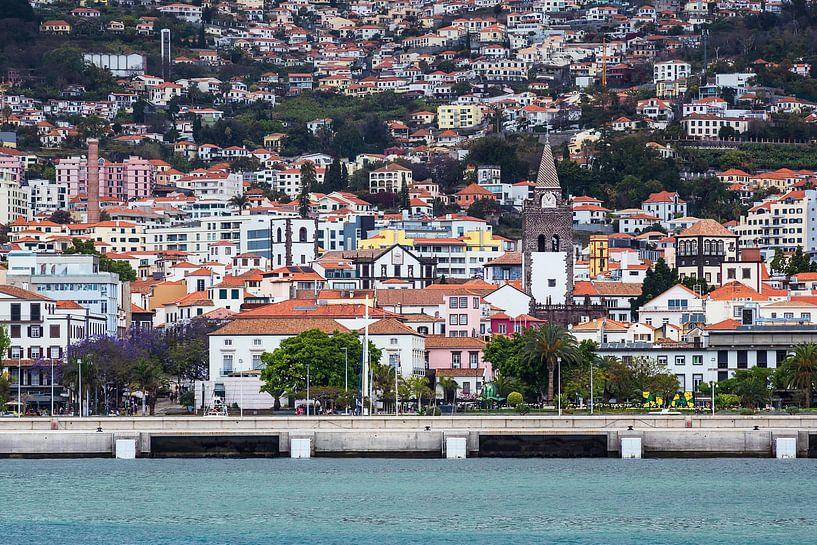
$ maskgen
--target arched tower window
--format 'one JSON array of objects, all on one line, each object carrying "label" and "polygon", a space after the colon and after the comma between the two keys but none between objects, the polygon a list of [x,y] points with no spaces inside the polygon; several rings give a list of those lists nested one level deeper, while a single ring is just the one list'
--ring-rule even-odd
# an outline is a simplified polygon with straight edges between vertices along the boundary
[{"label": "arched tower window", "polygon": [[541,233],[538,238],[538,242],[537,247],[538,245],[537,251],[540,252],[544,252],[545,250],[545,236]]},{"label": "arched tower window", "polygon": [[559,246],[560,248],[560,239],[558,235],[553,235],[551,239],[551,251],[556,252],[560,251]]},{"label": "arched tower window", "polygon": [[299,231],[299,241],[302,242],[306,242],[307,240],[307,231],[306,227],[301,227]]},{"label": "arched tower window", "polygon": [[282,229],[279,227],[277,230],[277,242],[281,242],[283,241],[282,234]]},{"label": "arched tower window", "polygon": [[717,244],[717,251],[718,255],[723,255],[725,254],[724,249],[724,241],[718,241]]}]

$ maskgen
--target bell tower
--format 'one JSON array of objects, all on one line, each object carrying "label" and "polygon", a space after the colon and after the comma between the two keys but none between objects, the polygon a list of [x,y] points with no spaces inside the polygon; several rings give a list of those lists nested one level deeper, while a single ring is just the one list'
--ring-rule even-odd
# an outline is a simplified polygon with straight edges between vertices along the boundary
[{"label": "bell tower", "polygon": [[546,141],[539,166],[533,197],[524,202],[522,211],[523,285],[526,292],[532,296],[533,303],[544,305],[572,305],[573,283],[573,245],[572,212],[570,204],[564,200],[556,171],[550,143]]}]

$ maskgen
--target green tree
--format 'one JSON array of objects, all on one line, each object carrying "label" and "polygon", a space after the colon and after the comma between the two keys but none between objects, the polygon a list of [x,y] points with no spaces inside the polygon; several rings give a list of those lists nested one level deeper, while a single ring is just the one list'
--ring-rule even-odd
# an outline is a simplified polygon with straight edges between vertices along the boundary
[{"label": "green tree", "polygon": [[131,382],[132,386],[139,389],[143,393],[142,402],[142,408],[144,412],[146,399],[149,399],[149,408],[151,416],[155,413],[156,393],[163,383],[163,377],[161,365],[151,357],[143,357],[138,357],[131,370]]},{"label": "green tree", "polygon": [[805,398],[805,406],[810,408],[813,398],[813,393],[817,384],[817,344],[809,342],[794,346],[794,352],[785,359],[782,366],[779,371],[782,378],[787,387],[796,388],[803,390]]},{"label": "green tree", "polygon": [[433,392],[429,386],[428,376],[411,376],[405,380],[410,396],[417,400],[418,408],[417,406],[419,412],[422,408],[422,403],[424,398],[428,399],[433,396]]},{"label": "green tree", "polygon": [[[280,408],[280,397],[284,395],[293,395],[306,389],[306,365],[310,365],[310,381],[312,386],[342,388],[345,384],[346,353],[348,352],[348,373],[350,384],[356,383],[352,380],[359,375],[362,356],[362,343],[356,333],[334,332],[330,334],[317,329],[312,329],[284,340],[276,350],[262,354],[261,359],[265,366],[261,373],[262,386],[261,390],[270,394],[275,400],[275,409]],[[370,343],[369,350],[370,360],[374,365],[380,361],[381,351]]]},{"label": "green tree", "polygon": [[460,386],[454,378],[450,377],[440,377],[437,381],[438,384],[443,391],[443,397],[444,401],[448,402],[450,397],[451,404],[456,402],[456,393]]},{"label": "green tree", "polygon": [[67,224],[73,221],[71,214],[66,210],[55,210],[49,217],[49,221],[60,224]]},{"label": "green tree", "polygon": [[784,273],[787,267],[787,259],[781,248],[776,248],[772,259],[770,263],[770,268],[773,272]]},{"label": "green tree", "polygon": [[548,323],[538,328],[531,328],[523,336],[524,341],[521,353],[521,362],[524,375],[520,377],[536,389],[541,402],[543,395],[546,382],[546,401],[552,401],[554,397],[554,376],[559,359],[563,364],[570,365],[578,362],[578,348],[576,340],[563,326],[555,323]]},{"label": "green tree", "polygon": [[642,291],[640,296],[632,301],[632,308],[635,312],[648,301],[659,295],[679,282],[678,273],[676,269],[670,269],[663,258],[659,258],[653,268],[647,270],[642,286]]},{"label": "green tree", "polygon": [[4,325],[0,325],[0,368],[2,368],[2,361],[9,349],[12,343],[7,327]]},{"label": "green tree", "polygon": [[243,216],[244,209],[248,207],[250,203],[249,199],[245,193],[233,195],[229,200],[229,204],[239,210],[239,214]]},{"label": "green tree", "polygon": [[738,369],[733,378],[732,394],[740,396],[742,405],[752,408],[756,408],[769,401],[771,395],[770,380],[773,370],[759,367],[754,367],[750,369]]},{"label": "green tree", "polygon": [[315,165],[310,161],[306,161],[301,166],[300,170],[302,187],[306,188],[309,192],[317,190],[317,181]]},{"label": "green tree", "polygon": [[793,255],[788,259],[784,271],[787,276],[793,276],[802,272],[813,272],[817,271],[817,263],[812,263],[809,256],[804,253],[802,246],[798,246]]},{"label": "green tree", "polygon": [[99,270],[103,272],[111,272],[116,273],[123,282],[128,281],[128,282],[136,280],[136,273],[129,263],[125,261],[114,260],[102,254],[95,249],[93,240],[84,241],[75,237],[72,241],[72,246],[67,248],[63,253],[70,254],[79,254],[94,255],[99,257]]},{"label": "green tree", "polygon": [[343,180],[342,167],[339,157],[335,157],[327,169],[324,181],[324,191],[327,193],[343,190],[345,188]]}]

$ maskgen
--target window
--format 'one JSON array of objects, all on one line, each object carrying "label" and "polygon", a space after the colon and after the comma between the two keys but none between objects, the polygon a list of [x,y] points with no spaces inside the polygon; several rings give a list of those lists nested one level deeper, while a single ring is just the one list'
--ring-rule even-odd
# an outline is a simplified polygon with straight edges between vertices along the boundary
[{"label": "window", "polygon": [[461,352],[452,352],[451,354],[452,358],[451,362],[452,364],[452,368],[453,368],[457,369],[461,367]]},{"label": "window", "polygon": [[539,236],[537,240],[537,251],[540,252],[544,252],[545,250],[545,237],[543,234]]},{"label": "window", "polygon": [[458,315],[456,314],[451,314],[449,317],[449,325],[458,325]]},{"label": "window", "polygon": [[548,279],[548,287],[556,287],[556,279]]},{"label": "window", "polygon": [[695,365],[703,365],[703,355],[693,355],[692,358],[692,364]]},{"label": "window", "polygon": [[733,268],[729,268],[727,271],[727,278],[730,279],[736,279],[736,270]]},{"label": "window", "polygon": [[468,325],[468,315],[466,314],[460,314],[459,317],[459,325]]},{"label": "window", "polygon": [[224,339],[224,345],[227,346],[232,346],[233,343],[232,339]]},{"label": "window", "polygon": [[685,392],[686,390],[686,375],[684,374],[676,374],[679,386],[678,387],[678,392]]},{"label": "window", "polygon": [[675,360],[675,364],[678,365],[685,365],[686,361],[686,359],[684,355],[676,355]]},{"label": "window", "polygon": [[390,345],[397,345],[398,343],[398,339],[396,338],[390,338]]},{"label": "window", "polygon": [[258,338],[254,338],[253,341],[253,346],[261,346],[262,344],[262,339]]},{"label": "window", "polygon": [[751,269],[749,268],[742,268],[742,279],[750,279],[751,277]]},{"label": "window", "polygon": [[10,328],[10,337],[13,338],[20,338],[21,336],[21,327],[18,323],[17,325],[11,325]]},{"label": "window", "polygon": [[479,307],[479,298],[477,297],[473,297],[475,298],[472,298],[473,305],[473,309],[478,309]]},{"label": "window", "polygon": [[478,366],[478,352],[469,352],[469,367],[472,368],[477,368]]},{"label": "window", "polygon": [[659,355],[657,358],[657,360],[658,364],[662,365],[666,365],[667,363],[667,359],[668,359],[666,355]]},{"label": "window", "polygon": [[299,230],[299,242],[307,242],[307,231],[306,227],[301,227]]},{"label": "window", "polygon": [[670,310],[684,309],[688,307],[688,301],[684,299],[669,299],[668,302],[668,306]]},{"label": "window", "polygon": [[463,309],[467,309],[468,307],[467,297],[459,297],[459,307]]},{"label": "window", "polygon": [[701,374],[694,374],[692,375],[693,387],[693,391],[696,392],[700,392],[700,386],[703,381],[703,375]]},{"label": "window", "polygon": [[14,359],[19,359],[23,357],[23,351],[22,347],[18,346],[12,346],[10,349],[10,357]]},{"label": "window", "polygon": [[498,333],[503,334],[507,334],[507,324],[503,323],[499,323],[501,324],[498,324]]},{"label": "window", "polygon": [[21,303],[11,303],[10,308],[10,321],[21,321]]},{"label": "window", "polygon": [[252,368],[255,369],[259,369],[263,367],[261,360],[261,355],[259,354],[253,354],[252,357]]},{"label": "window", "polygon": [[42,337],[42,328],[39,326],[29,326],[29,337],[34,338],[38,338]]},{"label": "window", "polygon": [[466,396],[470,395],[470,383],[466,381],[464,381],[462,387],[462,392],[464,396]]},{"label": "window", "polygon": [[724,350],[719,350],[717,354],[717,365],[718,369],[728,369],[728,351]]},{"label": "window", "polygon": [[240,290],[238,289],[232,289],[231,292],[231,299],[235,300],[239,299],[240,294]]},{"label": "window", "polygon": [[233,368],[233,355],[229,354],[223,355],[223,360],[222,375],[224,375],[232,372]]},{"label": "window", "polygon": [[737,350],[737,368],[744,369],[748,368],[748,359],[747,354],[749,353],[745,350]]},{"label": "window", "polygon": [[451,297],[449,300],[449,308],[455,309],[458,308],[458,298],[456,297]]},{"label": "window", "polygon": [[59,338],[60,336],[60,325],[58,324],[52,324],[49,328],[49,336],[52,338]]},{"label": "window", "polygon": [[757,352],[756,359],[756,363],[757,367],[765,368],[768,366],[767,359],[767,351],[763,350]]},{"label": "window", "polygon": [[385,265],[381,265],[381,277],[386,277],[388,273],[387,272],[387,266]]}]

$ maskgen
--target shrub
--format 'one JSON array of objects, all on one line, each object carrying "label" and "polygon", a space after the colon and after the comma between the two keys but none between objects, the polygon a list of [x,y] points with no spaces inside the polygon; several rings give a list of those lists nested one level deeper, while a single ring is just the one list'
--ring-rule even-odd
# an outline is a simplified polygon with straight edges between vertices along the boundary
[{"label": "shrub", "polygon": [[441,414],[441,410],[439,407],[435,406],[431,406],[424,409],[425,413],[425,416],[440,416]]},{"label": "shrub", "polygon": [[749,415],[754,415],[755,413],[756,412],[752,409],[748,408],[742,408],[739,412],[740,415],[748,416]]},{"label": "shrub", "polygon": [[524,415],[529,413],[531,409],[529,405],[525,403],[520,403],[515,406],[515,407],[517,411],[520,415]]},{"label": "shrub", "polygon": [[717,394],[716,399],[716,408],[729,408],[738,406],[740,402],[740,397],[734,394]]},{"label": "shrub", "polygon": [[507,399],[508,405],[515,407],[524,402],[524,399],[521,393],[514,391],[508,395]]},{"label": "shrub", "polygon": [[179,397],[179,404],[183,406],[191,406],[195,405],[195,393],[191,390],[185,390]]},{"label": "shrub", "polygon": [[794,415],[799,413],[799,407],[790,405],[785,407],[785,411],[790,415]]}]

